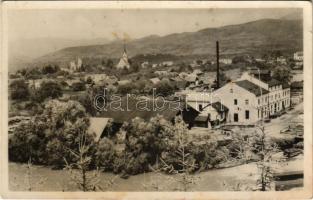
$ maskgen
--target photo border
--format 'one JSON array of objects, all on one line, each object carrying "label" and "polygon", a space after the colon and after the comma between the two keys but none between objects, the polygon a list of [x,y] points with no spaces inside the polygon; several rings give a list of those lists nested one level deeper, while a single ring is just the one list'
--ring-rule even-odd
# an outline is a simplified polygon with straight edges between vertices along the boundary
[{"label": "photo border", "polygon": [[[1,95],[0,103],[1,107],[1,131],[0,140],[1,144],[0,167],[0,198],[38,198],[42,199],[51,198],[65,198],[80,199],[84,198],[127,199],[223,199],[262,199],[266,198],[285,199],[299,199],[312,198],[312,132],[312,4],[308,1],[268,1],[264,2],[258,1],[178,1],[122,1],[87,1],[37,1],[13,2],[8,1],[1,4],[1,52],[0,56],[1,64],[0,73],[1,79],[1,83],[0,87]],[[219,8],[223,9],[228,8],[303,8],[303,37],[304,69],[303,73],[304,79],[304,161],[304,190],[284,191],[256,192],[240,192],[220,191],[198,192],[100,192],[19,192],[9,191],[8,172],[8,24],[8,10],[31,9],[174,9],[172,8],[182,9]]]}]

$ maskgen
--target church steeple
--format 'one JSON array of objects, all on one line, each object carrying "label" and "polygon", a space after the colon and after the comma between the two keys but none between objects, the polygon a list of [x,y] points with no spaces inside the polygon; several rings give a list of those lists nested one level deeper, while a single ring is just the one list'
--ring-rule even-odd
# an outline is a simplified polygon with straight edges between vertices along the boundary
[{"label": "church steeple", "polygon": [[123,40],[123,53],[121,58],[119,62],[116,67],[116,68],[121,69],[127,68],[128,69],[130,68],[130,64],[129,64],[127,52],[126,47],[125,40]]}]

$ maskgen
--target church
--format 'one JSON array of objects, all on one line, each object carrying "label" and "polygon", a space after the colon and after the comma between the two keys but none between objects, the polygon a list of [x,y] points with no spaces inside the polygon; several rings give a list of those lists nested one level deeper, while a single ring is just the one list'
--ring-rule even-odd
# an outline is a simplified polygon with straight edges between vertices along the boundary
[{"label": "church", "polygon": [[130,63],[129,65],[128,57],[125,45],[124,44],[124,49],[122,57],[121,56],[120,60],[116,66],[117,69],[126,69],[124,68],[129,69],[130,67]]}]

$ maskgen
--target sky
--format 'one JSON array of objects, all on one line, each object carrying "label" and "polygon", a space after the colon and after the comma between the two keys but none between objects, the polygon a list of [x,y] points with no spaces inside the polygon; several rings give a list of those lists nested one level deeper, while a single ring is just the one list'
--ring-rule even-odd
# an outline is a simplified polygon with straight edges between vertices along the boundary
[{"label": "sky", "polygon": [[13,41],[21,39],[52,38],[86,39],[99,38],[105,38],[110,40],[123,38],[130,39],[139,38],[150,35],[165,35],[173,33],[187,32],[191,32],[210,27],[217,27],[234,24],[238,24],[265,18],[279,18],[293,13],[297,10],[284,8],[282,9],[186,9],[182,10],[174,9],[126,10],[110,9],[60,10],[12,10],[9,11],[9,40]]}]

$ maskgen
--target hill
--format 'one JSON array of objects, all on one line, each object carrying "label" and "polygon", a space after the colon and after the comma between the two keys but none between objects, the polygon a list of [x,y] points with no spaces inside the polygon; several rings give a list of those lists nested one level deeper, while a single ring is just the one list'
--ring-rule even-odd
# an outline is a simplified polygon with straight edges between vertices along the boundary
[{"label": "hill", "polygon": [[[226,26],[217,28],[209,28],[193,32],[176,33],[164,36],[158,36],[154,35],[131,41],[127,44],[127,49],[130,57],[140,54],[170,54],[178,56],[187,55],[200,55],[202,54],[215,55],[215,41],[219,39],[221,54],[229,55],[240,54],[262,54],[269,51],[278,50],[285,52],[292,52],[302,49],[302,25],[301,21],[297,20],[271,19],[264,19],[242,24]],[[53,61],[66,62],[77,57],[91,57],[116,58],[120,57],[123,49],[123,45],[121,41],[115,41],[110,43],[102,45],[79,46],[67,48],[46,55],[35,60],[35,62],[49,62]]]}]

